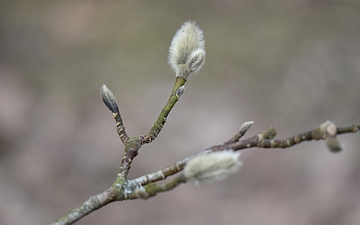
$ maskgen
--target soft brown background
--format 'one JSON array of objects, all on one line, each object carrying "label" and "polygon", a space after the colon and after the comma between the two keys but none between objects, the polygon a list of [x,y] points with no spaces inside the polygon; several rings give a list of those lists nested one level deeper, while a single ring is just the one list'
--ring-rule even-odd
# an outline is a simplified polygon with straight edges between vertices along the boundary
[{"label": "soft brown background", "polygon": [[[342,126],[360,122],[360,5],[357,0],[289,1],[212,0],[204,1],[1,1],[0,9],[0,224],[47,224],[83,202],[90,196],[106,189],[115,179],[123,147],[117,136],[111,113],[102,103],[98,91],[103,83],[107,84],[117,98],[128,133],[133,136],[147,133],[169,96],[175,77],[167,63],[167,51],[172,37],[184,21],[196,20],[204,31],[207,53],[206,64],[200,72],[187,83],[185,93],[170,115],[163,131],[153,143],[142,148],[132,167],[129,178],[134,178],[160,169],[191,154],[229,139],[246,120],[256,121],[248,135],[254,135],[273,124],[278,131],[278,137],[282,138],[311,129],[329,119]],[[305,225],[358,224],[360,220],[360,137],[358,133],[339,137],[346,149],[338,155],[330,153],[323,142],[310,142],[285,150],[252,149],[243,151],[241,157],[244,164],[240,172],[223,182],[201,188],[188,184],[146,201],[140,200],[112,203],[81,220],[76,224],[158,224],[184,225],[189,224],[272,224],[281,225],[296,224]]]}]

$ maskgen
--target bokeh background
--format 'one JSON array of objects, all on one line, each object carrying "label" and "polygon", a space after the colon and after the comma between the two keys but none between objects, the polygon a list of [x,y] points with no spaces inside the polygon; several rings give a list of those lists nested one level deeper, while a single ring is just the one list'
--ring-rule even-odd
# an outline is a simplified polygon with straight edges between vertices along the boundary
[{"label": "bokeh background", "polygon": [[[129,177],[133,178],[156,171],[189,155],[229,139],[246,120],[256,121],[247,135],[255,135],[273,124],[278,132],[278,138],[285,138],[316,127],[329,119],[339,126],[360,123],[360,3],[356,0],[332,0],[312,1],[308,0],[242,1],[228,0],[190,1],[16,1],[0,2],[0,224],[48,224],[95,194],[108,188],[115,179],[123,149],[116,133],[112,115],[99,98],[99,88],[105,82],[117,98],[125,125],[130,137],[147,133],[170,95],[175,77],[167,63],[167,53],[170,42],[177,29],[187,20],[196,20],[205,33],[207,56],[204,68],[187,83],[185,93],[169,116],[168,121],[160,136],[151,144],[143,147],[134,162]],[[113,203],[91,214],[76,224],[84,224],[180,224],[272,224],[281,225],[296,224],[305,225],[358,224],[360,220],[360,133],[339,136],[345,147],[343,153],[331,154],[322,142],[310,142],[285,150],[245,149],[241,156],[244,165],[240,171],[223,182],[201,188],[188,184],[146,201],[140,200]]]}]

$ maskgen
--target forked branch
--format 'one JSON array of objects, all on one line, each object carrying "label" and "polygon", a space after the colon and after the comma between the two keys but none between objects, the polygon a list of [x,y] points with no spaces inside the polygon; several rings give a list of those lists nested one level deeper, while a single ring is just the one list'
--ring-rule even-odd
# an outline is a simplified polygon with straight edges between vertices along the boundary
[{"label": "forked branch", "polygon": [[[172,190],[181,184],[193,181],[197,184],[201,185],[224,179],[230,174],[236,172],[241,164],[239,160],[240,150],[257,147],[262,148],[288,148],[305,141],[324,140],[331,152],[340,152],[341,144],[337,139],[337,135],[359,132],[360,124],[337,128],[333,122],[328,121],[314,129],[283,140],[274,139],[277,131],[272,127],[252,137],[241,139],[252,125],[253,121],[245,122],[233,137],[221,144],[213,146],[181,160],[156,172],[151,173],[132,180],[126,179],[132,164],[142,145],[150,143],[160,134],[169,114],[185,90],[185,84],[191,76],[200,70],[205,60],[205,44],[202,31],[195,23],[190,21],[183,24],[181,28],[177,31],[171,43],[169,51],[169,62],[176,75],[176,80],[168,101],[160,112],[159,116],[148,133],[135,137],[129,137],[125,130],[125,126],[122,120],[119,108],[113,93],[104,85],[100,89],[102,100],[112,113],[115,120],[116,130],[124,146],[124,151],[115,181],[107,190],[91,197],[86,201],[51,224],[56,225],[72,224],[94,211],[112,202],[134,199],[147,199],[160,193]],[[169,177],[175,175],[173,179],[163,184],[156,183]]]}]

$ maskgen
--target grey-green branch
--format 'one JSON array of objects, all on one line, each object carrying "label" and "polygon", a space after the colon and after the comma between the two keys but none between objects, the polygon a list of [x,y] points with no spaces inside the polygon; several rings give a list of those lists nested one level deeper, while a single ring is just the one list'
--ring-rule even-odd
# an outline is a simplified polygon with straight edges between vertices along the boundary
[{"label": "grey-green branch", "polygon": [[[230,150],[237,151],[255,147],[276,149],[279,148],[288,148],[306,141],[323,140],[327,143],[327,147],[333,152],[341,151],[340,145],[336,138],[338,134],[357,133],[360,129],[360,124],[341,127],[336,127],[334,123],[327,121],[315,129],[295,135],[289,138],[281,140],[274,139],[276,135],[276,130],[272,127],[254,136],[240,140],[251,126],[253,122],[251,121],[243,124],[240,129],[233,137],[221,144],[213,146],[181,160],[159,171],[142,176],[133,180],[127,180],[126,176],[130,168],[130,162],[134,159],[137,154],[133,155],[128,155],[130,151],[138,151],[142,144],[149,143],[141,141],[141,138],[129,138],[125,145],[125,152],[119,170],[118,176],[114,183],[105,191],[91,197],[82,204],[52,223],[50,225],[59,225],[72,224],[94,211],[112,202],[117,201],[140,199],[147,199],[155,196],[159,193],[170,191],[177,187],[182,183],[189,182],[183,175],[182,171],[189,160],[194,157],[201,155],[219,151]],[[171,96],[167,106],[162,111],[157,121],[163,121],[167,116],[174,105]],[[164,184],[157,184],[156,182],[176,174],[180,174],[176,178]],[[334,140],[336,140],[335,148],[331,145]],[[124,159],[131,160],[126,163]],[[157,133],[161,131],[160,128]]]},{"label": "grey-green branch", "polygon": [[[177,31],[171,43],[169,51],[169,63],[176,74],[176,78],[174,86],[168,101],[163,108],[155,122],[148,133],[135,137],[129,137],[125,130],[125,126],[123,122],[117,102],[112,92],[104,84],[100,89],[101,98],[106,106],[112,113],[115,120],[116,128],[117,133],[124,146],[124,151],[120,163],[116,178],[112,185],[106,190],[91,197],[83,203],[57,220],[50,224],[55,225],[61,225],[72,224],[89,214],[102,207],[112,202],[119,201],[137,199],[147,199],[155,196],[159,193],[170,191],[177,187],[181,184],[193,181],[197,182],[198,178],[206,180],[210,175],[208,167],[203,166],[201,173],[197,173],[196,168],[201,167],[194,163],[200,159],[206,162],[210,162],[204,158],[215,157],[215,161],[220,158],[218,154],[228,155],[229,159],[233,158],[232,168],[238,167],[238,153],[232,152],[256,147],[273,149],[280,148],[288,148],[305,141],[322,140],[326,143],[326,147],[332,152],[337,152],[341,151],[342,147],[336,136],[349,133],[357,133],[360,129],[360,124],[351,125],[344,127],[337,127],[333,122],[329,121],[325,122],[315,129],[281,140],[275,139],[277,131],[272,127],[252,137],[242,139],[253,123],[252,120],[243,124],[235,135],[223,143],[203,150],[191,156],[185,158],[161,170],[140,177],[132,180],[128,180],[127,176],[131,168],[131,164],[137,155],[142,145],[150,143],[158,136],[164,126],[169,114],[185,90],[184,84],[194,74],[199,71],[204,63],[205,57],[205,44],[202,32],[195,22],[188,21]],[[218,165],[222,166],[228,164],[221,161],[212,168],[211,171],[219,172]],[[162,184],[156,183],[176,174],[175,178]],[[191,169],[194,169],[195,173],[191,173]]]}]

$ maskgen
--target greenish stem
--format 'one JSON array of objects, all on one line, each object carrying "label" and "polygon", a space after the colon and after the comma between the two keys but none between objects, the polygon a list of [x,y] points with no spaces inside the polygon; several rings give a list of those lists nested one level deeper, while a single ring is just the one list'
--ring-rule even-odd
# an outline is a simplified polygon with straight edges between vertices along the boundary
[{"label": "greenish stem", "polygon": [[337,127],[337,134],[350,133],[355,133],[359,131],[360,131],[360,124],[356,124],[358,125],[352,125],[344,127]]},{"label": "greenish stem", "polygon": [[158,118],[151,128],[149,132],[149,133],[140,136],[141,144],[144,144],[152,142],[158,135],[162,129],[166,121],[167,117],[174,106],[179,99],[179,96],[176,95],[176,91],[182,86],[184,85],[186,81],[185,79],[181,77],[177,77],[174,86],[172,93],[167,103],[162,110],[159,115]]},{"label": "greenish stem", "polygon": [[171,181],[167,183],[163,184],[149,183],[134,191],[129,195],[128,194],[127,199],[139,199],[137,198],[147,199],[155,196],[159,193],[170,191],[174,189],[183,183],[186,183],[187,181],[186,177],[182,174],[181,174]]}]

